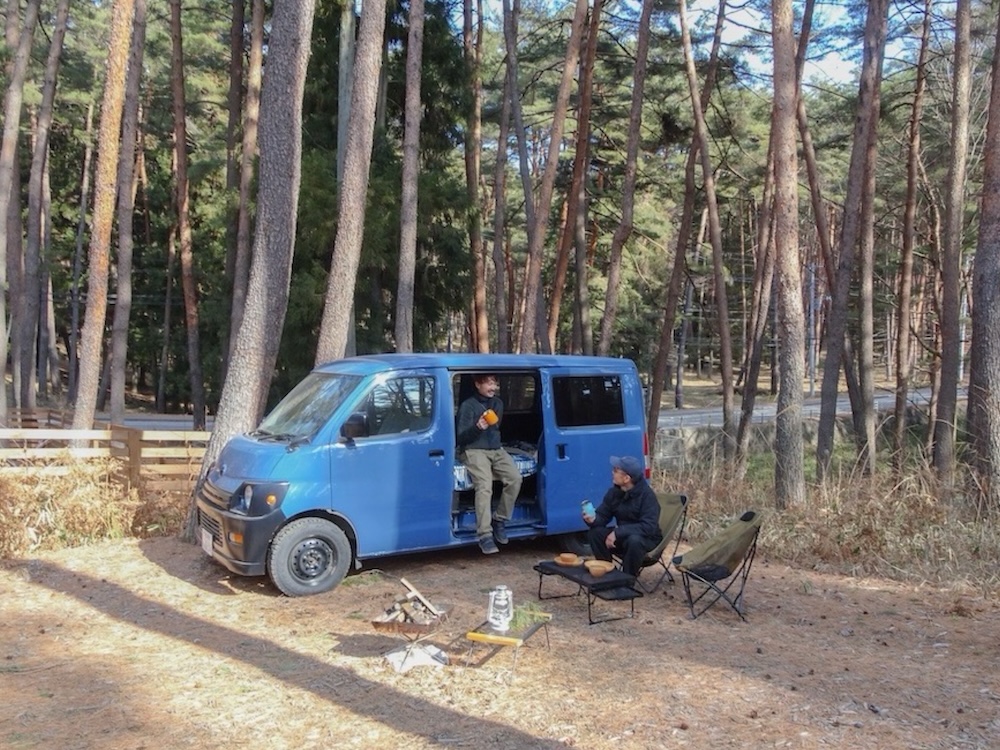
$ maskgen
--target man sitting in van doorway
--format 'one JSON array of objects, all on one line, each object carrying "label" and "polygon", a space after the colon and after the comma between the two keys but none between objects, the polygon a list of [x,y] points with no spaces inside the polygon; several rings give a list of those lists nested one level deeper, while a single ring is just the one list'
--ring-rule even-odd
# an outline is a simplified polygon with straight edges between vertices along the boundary
[{"label": "man sitting in van doorway", "polygon": [[[499,380],[494,374],[476,374],[473,380],[477,392],[465,400],[459,407],[457,419],[457,441],[458,457],[466,467],[474,485],[478,543],[484,555],[498,553],[497,542],[505,545],[508,541],[505,525],[510,519],[521,486],[522,478],[510,455],[501,447],[500,425],[503,415],[503,402],[496,394],[499,388]],[[503,489],[497,509],[492,513],[492,492],[494,478],[502,483]]]},{"label": "man sitting in van doorway", "polygon": [[[641,563],[646,553],[658,545],[662,537],[659,526],[660,507],[656,494],[645,479],[643,465],[637,458],[630,456],[616,457],[610,457],[613,484],[592,516],[583,512],[583,518],[590,528],[588,535],[591,550],[596,558],[611,561],[613,553],[622,558],[622,571],[636,577],[641,569]],[[607,526],[613,517],[617,526]]]}]

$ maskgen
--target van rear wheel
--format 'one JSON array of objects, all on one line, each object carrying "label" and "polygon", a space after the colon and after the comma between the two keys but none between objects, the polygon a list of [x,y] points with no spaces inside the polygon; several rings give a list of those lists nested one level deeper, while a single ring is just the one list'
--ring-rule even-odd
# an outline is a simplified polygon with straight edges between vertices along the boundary
[{"label": "van rear wheel", "polygon": [[336,524],[321,518],[303,518],[290,523],[277,534],[272,542],[268,563],[268,573],[271,580],[282,593],[291,597],[312,595],[329,591],[336,587],[348,572],[352,557],[351,545],[345,534]]}]

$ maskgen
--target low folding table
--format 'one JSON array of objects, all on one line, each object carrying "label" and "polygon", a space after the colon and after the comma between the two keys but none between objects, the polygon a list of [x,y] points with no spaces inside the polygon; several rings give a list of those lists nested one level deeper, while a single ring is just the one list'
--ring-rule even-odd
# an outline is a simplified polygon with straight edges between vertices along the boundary
[{"label": "low folding table", "polygon": [[[577,565],[562,565],[552,560],[545,560],[535,565],[533,569],[539,573],[539,585],[538,596],[539,600],[562,598],[586,593],[588,610],[588,620],[590,625],[614,620],[632,618],[635,614],[634,599],[644,596],[642,592],[635,588],[636,578],[617,569],[612,570],[601,576],[593,576],[582,563]],[[595,619],[593,615],[593,604],[598,599],[609,601],[629,601],[630,609],[628,615],[616,615],[606,614]],[[542,595],[543,581],[550,576],[560,577],[577,584],[578,588],[576,592],[571,594]]]},{"label": "low folding table", "polygon": [[513,647],[513,661],[508,681],[512,681],[516,667],[518,654],[521,646],[541,629],[545,632],[546,650],[550,648],[548,632],[548,624],[552,617],[550,613],[535,612],[525,626],[504,631],[499,631],[491,627],[487,620],[465,634],[465,638],[471,643],[465,660],[466,667],[470,662],[473,651],[477,643],[484,643],[492,648],[478,663],[480,665],[504,647]]}]

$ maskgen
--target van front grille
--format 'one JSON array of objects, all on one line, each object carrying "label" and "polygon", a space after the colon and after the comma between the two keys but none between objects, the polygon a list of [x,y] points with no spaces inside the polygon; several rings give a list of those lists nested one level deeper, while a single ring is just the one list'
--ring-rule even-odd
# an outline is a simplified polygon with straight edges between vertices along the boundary
[{"label": "van front grille", "polygon": [[198,523],[199,527],[209,532],[211,535],[215,544],[218,545],[221,539],[221,525],[216,519],[198,510]]}]

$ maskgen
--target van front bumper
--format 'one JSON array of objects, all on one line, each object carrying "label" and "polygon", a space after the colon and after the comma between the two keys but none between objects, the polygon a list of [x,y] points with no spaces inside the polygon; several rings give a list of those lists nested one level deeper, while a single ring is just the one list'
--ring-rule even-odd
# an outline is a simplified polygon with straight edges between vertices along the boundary
[{"label": "van front bumper", "polygon": [[260,576],[266,574],[267,551],[271,540],[285,518],[279,510],[263,516],[251,517],[219,509],[199,496],[196,501],[198,516],[198,534],[203,550],[215,560],[232,572],[244,576]]}]

